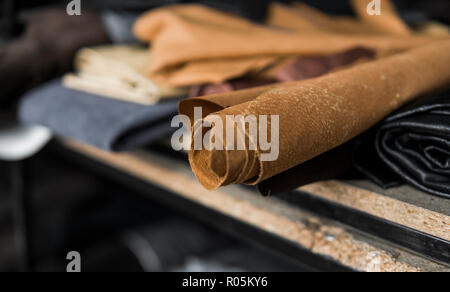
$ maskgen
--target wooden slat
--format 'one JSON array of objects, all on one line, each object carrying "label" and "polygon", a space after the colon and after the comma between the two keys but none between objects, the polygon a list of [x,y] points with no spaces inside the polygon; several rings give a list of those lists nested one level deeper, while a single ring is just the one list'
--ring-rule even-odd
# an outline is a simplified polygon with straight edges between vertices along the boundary
[{"label": "wooden slat", "polygon": [[300,190],[321,198],[343,205],[398,224],[450,241],[450,216],[445,215],[413,205],[391,198],[337,181],[329,181],[327,182],[322,182],[303,187]]}]

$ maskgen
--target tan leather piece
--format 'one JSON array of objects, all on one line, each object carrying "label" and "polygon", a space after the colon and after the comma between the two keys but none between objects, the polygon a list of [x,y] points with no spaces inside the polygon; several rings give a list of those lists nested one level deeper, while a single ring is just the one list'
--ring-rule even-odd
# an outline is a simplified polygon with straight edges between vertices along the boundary
[{"label": "tan leather piece", "polygon": [[219,84],[226,80],[232,79],[244,75],[256,75],[266,68],[278,63],[281,58],[276,56],[266,56],[262,57],[256,56],[251,56],[247,57],[242,57],[222,59],[203,60],[199,60],[195,62],[188,62],[178,68],[158,71],[157,74],[153,74],[153,78],[165,84],[169,79],[171,84],[195,85],[203,83],[197,83],[201,80],[209,80],[209,82]]},{"label": "tan leather piece", "polygon": [[[224,121],[227,115],[279,115],[280,119],[279,139],[280,155],[276,161],[268,162],[261,161],[260,156],[263,152],[259,150],[255,152],[259,162],[249,169],[247,162],[252,160],[252,151],[220,151],[216,154],[212,152],[207,155],[204,151],[190,151],[190,162],[198,179],[207,189],[212,190],[229,183],[242,183],[255,184],[307,161],[346,142],[365,131],[403,105],[426,93],[450,86],[450,41],[448,40],[417,48],[386,58],[363,64],[314,79],[232,93],[242,99],[242,103],[227,108],[216,113]],[[230,94],[201,98],[220,108],[224,106]],[[222,156],[221,161],[226,161],[221,168],[211,159]],[[188,100],[179,106],[185,112],[192,112],[185,107],[192,103]],[[223,174],[219,181],[217,173]],[[233,103],[239,102],[236,98]]]},{"label": "tan leather piece", "polygon": [[[153,62],[149,66],[149,74],[157,81],[173,86],[186,86],[221,82],[248,74],[254,74],[276,64],[285,58],[293,57],[329,55],[356,47],[366,47],[375,49],[379,57],[387,56],[432,42],[440,38],[425,36],[400,35],[397,28],[392,31],[386,30],[384,24],[380,24],[382,33],[377,33],[377,27],[370,23],[370,29],[356,19],[340,19],[337,25],[330,25],[334,18],[329,18],[323,15],[315,21],[309,17],[300,8],[296,9],[278,4],[274,4],[271,9],[272,13],[265,25],[256,24],[245,19],[200,5],[176,5],[153,10],[140,17],[134,27],[135,34],[141,41],[152,43]],[[401,23],[394,13],[389,13],[389,19],[396,19]]]}]

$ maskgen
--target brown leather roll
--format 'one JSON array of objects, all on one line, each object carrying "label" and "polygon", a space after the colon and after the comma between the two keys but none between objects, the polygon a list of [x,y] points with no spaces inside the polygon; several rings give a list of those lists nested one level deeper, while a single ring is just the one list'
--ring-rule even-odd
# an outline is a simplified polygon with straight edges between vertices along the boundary
[{"label": "brown leather roll", "polygon": [[[260,149],[259,144],[256,151],[244,150],[192,150],[189,155],[192,168],[198,179],[207,189],[214,190],[221,186],[238,183],[256,184],[305,162],[348,141],[371,127],[398,108],[419,96],[438,89],[450,86],[450,41],[447,40],[407,51],[403,53],[309,80],[234,92],[185,101],[180,104],[180,112],[189,115],[193,120],[193,107],[203,105],[205,119],[210,119],[212,112],[225,123],[227,115],[279,116],[279,157],[274,161],[262,161],[260,157],[268,152]],[[217,137],[222,139],[226,144],[226,137]],[[247,137],[251,137],[250,133],[246,132]]]}]

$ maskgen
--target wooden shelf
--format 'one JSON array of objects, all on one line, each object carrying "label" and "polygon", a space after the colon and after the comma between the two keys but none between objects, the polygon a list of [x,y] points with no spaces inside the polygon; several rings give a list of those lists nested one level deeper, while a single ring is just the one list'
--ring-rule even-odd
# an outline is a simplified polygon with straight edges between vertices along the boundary
[{"label": "wooden shelf", "polygon": [[143,194],[188,214],[236,237],[283,254],[314,270],[337,271],[450,271],[449,264],[449,230],[450,216],[435,209],[431,210],[419,205],[415,205],[395,197],[377,192],[366,182],[345,182],[331,181],[311,185],[294,192],[271,198],[263,198],[251,188],[240,186],[233,186],[210,192],[204,189],[194,177],[186,160],[177,158],[175,153],[150,150],[121,154],[112,154],[84,145],[68,141],[61,141],[54,146],[63,157],[84,165],[107,177],[114,179]]}]

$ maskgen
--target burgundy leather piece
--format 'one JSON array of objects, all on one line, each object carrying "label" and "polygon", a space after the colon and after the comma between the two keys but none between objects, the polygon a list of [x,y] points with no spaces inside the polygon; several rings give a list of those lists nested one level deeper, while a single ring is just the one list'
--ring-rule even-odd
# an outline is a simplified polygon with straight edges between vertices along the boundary
[{"label": "burgundy leather piece", "polygon": [[280,82],[295,81],[303,80],[318,77],[336,69],[348,66],[359,60],[366,59],[374,59],[377,53],[371,49],[359,47],[345,52],[329,56],[302,58],[292,61],[280,66],[275,72],[275,79],[266,79],[244,78],[233,80],[220,84],[212,84],[195,86],[191,88],[190,97],[196,97],[222,93],[262,86]]},{"label": "burgundy leather piece", "polygon": [[374,59],[376,56],[376,52],[366,48],[357,48],[341,53],[329,56],[321,57],[302,58],[291,62],[283,66],[276,73],[277,80],[284,82],[301,80],[318,77],[327,73],[337,68],[347,66],[361,59]]},{"label": "burgundy leather piece", "polygon": [[217,84],[201,85],[192,87],[190,93],[189,97],[194,97],[210,95],[214,94],[230,92],[232,91],[250,88],[262,86],[271,84],[279,82],[278,80],[268,79],[247,79],[243,78],[243,79],[232,80],[222,84]]}]

